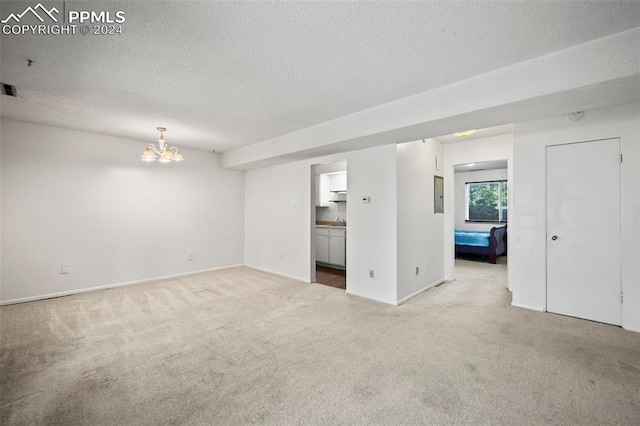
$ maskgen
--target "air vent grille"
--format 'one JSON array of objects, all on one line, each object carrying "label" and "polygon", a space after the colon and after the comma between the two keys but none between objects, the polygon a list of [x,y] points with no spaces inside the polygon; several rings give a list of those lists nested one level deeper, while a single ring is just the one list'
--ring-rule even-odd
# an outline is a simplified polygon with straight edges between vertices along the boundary
[{"label": "air vent grille", "polygon": [[8,84],[4,83],[0,83],[0,84],[2,88],[2,94],[14,97],[17,97],[17,92],[15,86]]}]

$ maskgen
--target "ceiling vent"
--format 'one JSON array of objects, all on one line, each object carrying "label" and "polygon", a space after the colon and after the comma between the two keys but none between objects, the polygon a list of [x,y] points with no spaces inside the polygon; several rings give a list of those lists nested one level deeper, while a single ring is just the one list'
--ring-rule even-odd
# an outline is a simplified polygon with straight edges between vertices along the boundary
[{"label": "ceiling vent", "polygon": [[2,94],[14,97],[17,97],[17,92],[15,86],[8,84],[4,83],[0,83],[0,84],[2,88]]}]

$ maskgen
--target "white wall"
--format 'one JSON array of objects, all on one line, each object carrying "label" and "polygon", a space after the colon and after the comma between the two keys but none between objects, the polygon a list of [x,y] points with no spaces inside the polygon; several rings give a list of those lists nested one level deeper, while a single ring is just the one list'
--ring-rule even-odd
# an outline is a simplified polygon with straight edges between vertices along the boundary
[{"label": "white wall", "polygon": [[[347,292],[391,304],[396,304],[397,266],[397,222],[396,145],[391,145],[352,152],[347,158],[348,164],[348,181],[349,189],[347,194],[348,206],[347,243]],[[370,197],[370,203],[363,203],[360,199],[364,196]],[[375,278],[369,278],[368,270],[375,270]]]},{"label": "white wall", "polygon": [[510,244],[509,261],[510,282],[513,290],[513,305],[546,311],[546,265],[545,156],[546,146],[566,143],[620,137],[624,160],[621,171],[622,175],[622,289],[624,293],[624,302],[622,306],[622,327],[640,332],[640,124],[640,104],[636,103],[596,110],[586,111],[582,120],[575,122],[568,121],[566,116],[562,116],[516,124],[514,128],[514,184],[517,188],[509,222],[509,236],[516,244]]},{"label": "white wall", "polygon": [[[347,293],[395,305],[443,280],[444,272],[443,239],[444,215],[433,212],[433,176],[442,173],[435,170],[435,155],[442,157],[442,145],[434,139],[397,145],[393,144],[343,154],[340,158],[347,160],[348,180],[347,203],[348,213],[347,236]],[[308,281],[312,274],[313,262],[309,262],[312,247],[311,190],[312,165],[329,162],[339,158],[324,157],[315,159],[247,171],[245,178],[246,231],[245,244],[245,260],[247,265]],[[362,203],[362,197],[370,197],[370,203]],[[415,275],[415,267],[420,267],[420,275]],[[374,270],[374,278],[369,277],[369,270]]]},{"label": "white wall", "polygon": [[[442,158],[443,145],[432,139],[427,139],[424,143],[420,141],[401,144],[397,144],[397,214],[398,244],[397,262],[398,274],[397,299],[400,303],[444,280],[444,213],[434,213],[434,175],[442,176],[442,171],[435,170],[435,157]],[[416,276],[416,267],[420,269]]]},{"label": "white wall", "polygon": [[316,207],[316,220],[327,221],[336,221],[336,218],[347,220],[347,203],[329,203],[329,207]]},{"label": "white wall", "polygon": [[[450,280],[455,279],[455,247],[454,240],[456,203],[453,194],[455,194],[455,175],[453,166],[462,164],[475,163],[498,160],[507,160],[508,178],[508,207],[510,214],[510,222],[513,217],[513,211],[512,207],[514,190],[513,175],[513,135],[502,135],[498,136],[477,139],[444,145],[444,162],[445,208],[444,228],[445,270],[445,279]],[[508,232],[508,245],[511,249],[512,235]],[[509,283],[511,280],[511,268],[509,268]]]},{"label": "white wall", "polygon": [[2,251],[3,253],[2,246],[3,236],[2,218],[3,214],[2,213],[3,209],[2,208],[2,198],[3,200],[2,193],[2,137],[3,133],[2,132],[4,120],[0,119],[0,302],[2,299],[3,290],[2,279]]},{"label": "white wall", "polygon": [[340,172],[344,172],[347,170],[347,166],[346,161],[345,160],[333,162],[328,163],[324,163],[316,165],[315,173],[320,174]]},{"label": "white wall", "polygon": [[[396,148],[393,144],[374,148],[350,152],[335,156],[324,157],[247,171],[245,177],[245,264],[309,282],[311,275],[311,240],[313,223],[311,209],[314,204],[312,198],[312,165],[346,159],[348,174],[347,208],[348,212],[347,239],[347,292],[391,304],[396,304]],[[371,202],[367,204],[360,202],[360,196],[371,196]],[[375,278],[369,278],[369,270],[374,270]]]},{"label": "white wall", "polygon": [[508,180],[508,169],[495,169],[493,170],[481,170],[455,173],[455,230],[482,231],[490,231],[493,227],[498,225],[495,223],[466,223],[466,183],[469,182],[495,181],[500,180]]},{"label": "white wall", "polygon": [[296,162],[277,166],[245,171],[245,265],[288,276],[308,282],[310,275],[311,207],[311,187],[310,180],[312,176],[309,162]]},{"label": "white wall", "polygon": [[[243,263],[243,172],[220,169],[218,154],[181,148],[186,161],[178,164],[142,163],[140,157],[146,142],[3,119],[1,130],[2,268],[1,302],[14,301],[61,293],[71,293],[91,288],[173,275]],[[70,265],[70,274],[61,276],[60,269],[62,263]],[[194,261],[187,261],[187,252],[194,252]]]}]

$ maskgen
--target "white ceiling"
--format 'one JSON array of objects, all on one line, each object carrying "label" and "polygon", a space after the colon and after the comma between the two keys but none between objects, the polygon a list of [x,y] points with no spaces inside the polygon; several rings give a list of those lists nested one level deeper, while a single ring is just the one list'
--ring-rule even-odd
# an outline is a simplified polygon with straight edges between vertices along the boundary
[{"label": "white ceiling", "polygon": [[[168,126],[167,140],[173,144],[222,152],[282,135],[556,51],[640,26],[640,1],[544,1],[306,2],[204,2],[184,1],[162,2],[66,2],[65,9],[122,10],[127,13],[122,36],[50,36],[2,35],[0,80],[17,86],[19,99],[2,96],[1,115],[5,117],[146,140],[156,139],[155,126]],[[13,12],[21,12],[29,2],[0,2],[1,19]],[[57,4],[62,10],[62,2],[44,2],[48,5]],[[27,68],[27,58],[35,62]]]}]

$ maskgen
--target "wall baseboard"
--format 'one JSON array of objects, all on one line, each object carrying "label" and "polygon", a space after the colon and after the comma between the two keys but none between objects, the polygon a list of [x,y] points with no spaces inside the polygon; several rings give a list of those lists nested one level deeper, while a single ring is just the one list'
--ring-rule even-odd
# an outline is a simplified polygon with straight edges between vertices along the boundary
[{"label": "wall baseboard", "polygon": [[[546,313],[546,309],[537,307],[533,307],[524,305],[517,304],[512,302],[510,306],[525,309]],[[640,328],[631,327],[627,327],[624,323],[620,325],[611,324],[607,324],[616,327],[620,327],[623,329],[635,332],[640,332]],[[589,321],[585,319],[584,319],[582,320]],[[605,324],[607,323],[603,323],[601,324]]]},{"label": "wall baseboard", "polygon": [[279,276],[285,278],[291,279],[305,283],[310,283],[309,279],[305,279],[298,277],[277,272],[263,268],[251,265],[245,264],[246,267],[263,272]]},{"label": "wall baseboard", "polygon": [[48,299],[62,297],[77,294],[126,286],[140,284],[167,279],[192,275],[219,270],[242,266],[242,264],[235,264],[224,266],[170,275],[156,277],[139,280],[124,282],[73,290],[28,297],[24,298],[14,299],[4,301],[0,301],[0,306],[10,305]]},{"label": "wall baseboard", "polygon": [[438,280],[413,293],[397,301],[397,306],[399,306],[404,303],[422,293],[447,281],[445,278],[442,278]]},{"label": "wall baseboard", "polygon": [[512,306],[514,307],[526,309],[541,312],[546,312],[546,310],[545,308],[535,307],[524,305],[519,304],[512,302],[511,305]]},{"label": "wall baseboard", "polygon": [[397,306],[394,302],[383,300],[379,298],[375,298],[347,289],[345,293],[350,295],[360,297],[368,300],[386,304],[388,305]]}]

